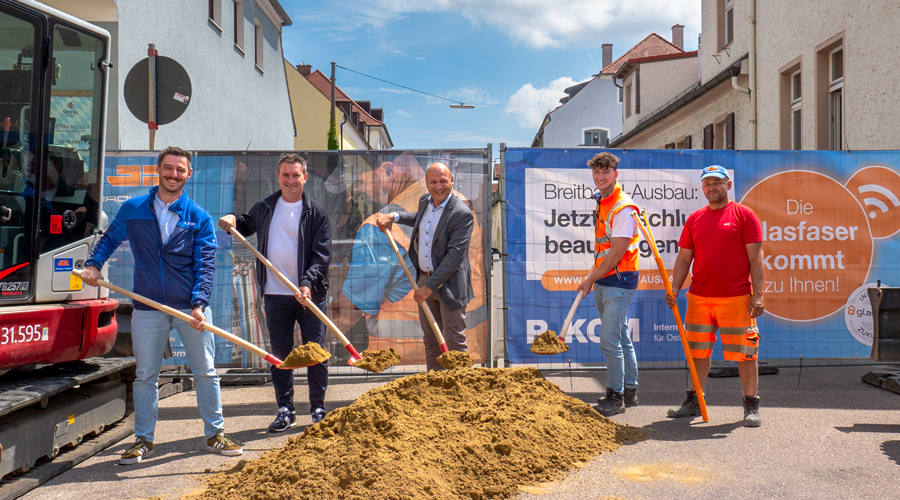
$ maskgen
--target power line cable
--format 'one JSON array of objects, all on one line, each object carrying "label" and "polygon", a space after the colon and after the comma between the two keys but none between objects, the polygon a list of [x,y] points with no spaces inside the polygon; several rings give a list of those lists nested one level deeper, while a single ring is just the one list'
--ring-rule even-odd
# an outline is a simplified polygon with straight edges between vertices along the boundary
[{"label": "power line cable", "polygon": [[[451,99],[426,92],[392,82],[351,69],[336,64],[335,67],[369,78],[414,92],[441,99],[454,103],[461,105],[467,104],[461,101]],[[548,106],[531,105],[487,104],[482,104],[472,103],[481,106],[506,107],[536,107],[545,108]]]}]

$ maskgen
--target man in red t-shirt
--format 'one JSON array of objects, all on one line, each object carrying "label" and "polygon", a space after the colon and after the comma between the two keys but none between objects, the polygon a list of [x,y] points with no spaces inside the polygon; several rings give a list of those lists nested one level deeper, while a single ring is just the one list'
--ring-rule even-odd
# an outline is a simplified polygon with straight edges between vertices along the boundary
[{"label": "man in red t-shirt", "polygon": [[[686,295],[688,303],[684,326],[686,336],[696,368],[701,390],[709,373],[716,329],[720,332],[725,360],[736,361],[743,388],[744,427],[760,427],[757,362],[759,334],[755,319],[764,312],[763,288],[764,272],[761,251],[762,234],[760,221],[751,209],[727,198],[732,183],[725,168],[719,165],[711,165],[701,172],[702,189],[709,204],[690,215],[685,224],[679,243],[680,250],[674,268],[672,282],[674,297],[666,296],[667,303],[672,308],[693,262],[692,284]],[[674,418],[700,415],[700,409],[695,387],[687,390],[687,397],[680,407],[668,410],[668,416]]]}]

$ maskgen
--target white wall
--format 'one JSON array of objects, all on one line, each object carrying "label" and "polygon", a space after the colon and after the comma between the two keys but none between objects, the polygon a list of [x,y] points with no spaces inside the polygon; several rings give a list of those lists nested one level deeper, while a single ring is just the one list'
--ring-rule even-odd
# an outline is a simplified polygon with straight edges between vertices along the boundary
[{"label": "white wall", "polygon": [[[256,0],[244,0],[244,54],[234,46],[233,0],[221,0],[221,31],[209,22],[208,2],[176,0],[117,0],[114,7],[108,2],[87,2],[105,7],[79,10],[79,3],[57,0],[53,6],[74,15],[110,17],[111,8],[117,8],[117,27],[108,22],[100,24],[118,36],[113,57],[115,86],[110,88],[110,112],[117,112],[109,121],[110,129],[107,150],[146,150],[149,146],[147,125],[133,116],[126,105],[123,90],[127,75],[135,64],[147,57],[148,43],[154,43],[159,55],[174,59],[184,67],[191,79],[192,93],[189,106],[180,118],[169,124],[161,125],[156,135],[156,150],[173,144],[191,150],[245,150],[292,150],[294,133],[283,62],[280,32]],[[254,67],[254,17],[262,24],[264,36],[263,72]],[[268,7],[268,0],[260,0]]]},{"label": "white wall", "polygon": [[543,147],[550,148],[576,147],[584,142],[584,129],[601,128],[609,129],[609,138],[612,139],[622,131],[622,105],[618,101],[618,89],[614,86],[611,76],[603,75],[596,77],[567,102],[550,114],[551,122],[544,128]]}]

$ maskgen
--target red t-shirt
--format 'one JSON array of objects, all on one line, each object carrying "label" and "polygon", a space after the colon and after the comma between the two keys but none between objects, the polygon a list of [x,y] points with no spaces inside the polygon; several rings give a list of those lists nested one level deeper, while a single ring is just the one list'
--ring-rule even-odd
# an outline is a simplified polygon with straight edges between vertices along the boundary
[{"label": "red t-shirt", "polygon": [[759,219],[751,209],[737,202],[730,202],[726,207],[716,210],[705,207],[694,212],[687,219],[679,241],[679,247],[693,250],[692,282],[689,289],[692,294],[705,297],[732,297],[751,294],[750,267],[746,244],[762,242],[762,231]]}]

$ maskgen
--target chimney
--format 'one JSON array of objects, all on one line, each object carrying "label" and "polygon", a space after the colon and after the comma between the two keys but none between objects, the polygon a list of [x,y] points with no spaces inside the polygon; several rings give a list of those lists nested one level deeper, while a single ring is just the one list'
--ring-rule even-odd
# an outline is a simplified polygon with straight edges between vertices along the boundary
[{"label": "chimney", "polygon": [[310,76],[311,72],[311,65],[303,63],[296,66],[297,70],[303,77],[307,77]]},{"label": "chimney", "polygon": [[612,50],[613,44],[609,43],[603,43],[602,46],[602,68],[605,68],[611,64],[613,60],[612,57]]},{"label": "chimney", "polygon": [[684,51],[684,25],[677,24],[672,27],[672,43],[680,49]]}]

